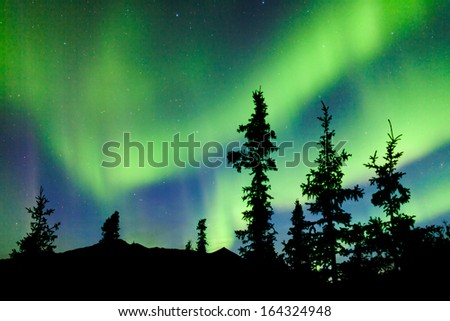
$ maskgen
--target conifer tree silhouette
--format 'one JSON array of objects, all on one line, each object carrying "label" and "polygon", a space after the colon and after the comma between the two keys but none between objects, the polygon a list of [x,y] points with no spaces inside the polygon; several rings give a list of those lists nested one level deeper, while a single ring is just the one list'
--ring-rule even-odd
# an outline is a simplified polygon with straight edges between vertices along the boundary
[{"label": "conifer tree silhouette", "polygon": [[390,120],[388,120],[390,129],[388,134],[388,138],[385,156],[383,157],[385,164],[377,164],[378,157],[376,152],[370,157],[370,161],[364,165],[368,168],[374,170],[376,175],[369,179],[370,185],[375,185],[377,190],[372,196],[371,201],[374,206],[382,207],[388,221],[383,223],[383,227],[388,233],[391,238],[387,248],[388,256],[392,261],[393,270],[400,270],[400,260],[410,232],[413,227],[415,222],[414,217],[400,212],[401,206],[409,201],[410,197],[410,189],[403,186],[400,181],[405,174],[404,172],[398,171],[396,167],[403,152],[396,152],[395,150],[402,135],[395,136],[392,127]]},{"label": "conifer tree silhouette", "polygon": [[200,219],[198,223],[197,228],[196,228],[198,232],[197,245],[197,252],[202,253],[206,253],[206,245],[208,245],[206,238],[206,234],[205,232],[207,228],[206,225],[206,219]]},{"label": "conifer tree silhouette", "polygon": [[44,193],[43,187],[41,185],[39,195],[35,197],[36,201],[36,206],[28,208],[25,208],[30,215],[32,220],[30,224],[31,230],[23,239],[17,242],[20,250],[13,249],[9,256],[12,258],[22,256],[34,256],[47,253],[53,253],[56,246],[54,242],[58,236],[54,233],[59,229],[60,224],[59,222],[54,224],[53,226],[48,226],[47,217],[53,214],[55,210],[53,209],[46,209],[47,202],[49,202]]},{"label": "conifer tree silhouette", "polygon": [[185,250],[188,251],[192,251],[192,243],[190,239],[186,244],[185,246]]},{"label": "conifer tree silhouette", "polygon": [[292,213],[291,221],[293,226],[289,228],[288,234],[292,237],[286,242],[282,242],[287,264],[292,269],[297,272],[311,271],[311,265],[310,258],[312,247],[312,238],[311,231],[312,223],[306,220],[305,216],[304,216],[302,207],[298,199],[295,201],[295,207]]},{"label": "conifer tree silhouette", "polygon": [[273,197],[267,193],[270,190],[269,179],[265,172],[272,170],[277,171],[275,160],[269,156],[271,153],[279,150],[271,140],[276,138],[275,132],[270,129],[270,124],[265,121],[268,114],[263,92],[260,89],[253,92],[253,98],[255,107],[247,125],[240,125],[237,130],[239,133],[243,133],[247,141],[243,145],[240,151],[228,151],[227,158],[229,163],[241,173],[242,168],[250,170],[253,177],[250,186],[243,187],[243,200],[246,202],[249,209],[243,212],[243,220],[247,222],[247,229],[235,231],[236,235],[242,242],[243,246],[240,247],[239,251],[242,256],[249,259],[262,260],[268,259],[273,260],[277,259],[274,247],[275,236],[276,232],[271,222],[271,218],[273,211],[270,201]]},{"label": "conifer tree silhouette", "polygon": [[316,241],[316,253],[315,262],[316,268],[319,268],[325,277],[333,282],[338,281],[338,274],[337,255],[346,253],[342,243],[345,239],[346,233],[346,228],[350,226],[351,214],[344,211],[342,207],[344,201],[349,200],[357,200],[363,196],[363,190],[357,185],[351,189],[342,187],[342,179],[344,175],[341,168],[351,155],[344,150],[340,154],[335,149],[332,140],[335,135],[335,131],[330,129],[330,124],[332,117],[328,112],[329,108],[322,102],[323,117],[317,117],[322,123],[323,133],[318,144],[320,148],[318,156],[315,160],[318,166],[317,169],[311,168],[309,173],[306,176],[307,182],[301,184],[302,194],[309,199],[313,199],[316,201],[307,203],[309,211],[313,214],[322,216],[314,223],[322,228]]},{"label": "conifer tree silhouette", "polygon": [[119,212],[115,211],[111,216],[106,219],[101,229],[102,231],[102,238],[99,243],[106,243],[119,239]]},{"label": "conifer tree silhouette", "polygon": [[446,239],[450,239],[450,224],[445,221],[443,223],[443,228],[442,226],[443,231],[443,235],[444,235],[448,238]]},{"label": "conifer tree silhouette", "polygon": [[383,221],[379,218],[370,217],[368,223],[359,222],[352,225],[347,234],[347,243],[350,245],[345,253],[350,256],[347,261],[343,262],[344,276],[347,280],[359,281],[379,275],[383,274],[391,268],[386,263],[385,257],[386,253],[384,250],[389,242],[389,238],[385,230]]}]

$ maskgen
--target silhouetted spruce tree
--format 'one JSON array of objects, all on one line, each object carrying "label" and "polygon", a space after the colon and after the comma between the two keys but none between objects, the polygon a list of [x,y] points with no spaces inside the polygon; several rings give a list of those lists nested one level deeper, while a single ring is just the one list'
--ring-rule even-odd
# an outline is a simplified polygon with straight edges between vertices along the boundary
[{"label": "silhouetted spruce tree", "polygon": [[376,151],[370,158],[370,163],[363,164],[370,169],[374,169],[376,176],[369,179],[370,185],[375,185],[377,190],[372,196],[371,201],[374,206],[382,207],[388,221],[384,223],[384,228],[391,237],[387,249],[386,249],[388,256],[392,261],[393,270],[399,270],[401,257],[412,228],[414,227],[414,216],[410,216],[400,212],[401,205],[409,202],[410,196],[410,192],[409,188],[405,188],[399,181],[406,173],[398,171],[396,167],[403,152],[396,152],[395,150],[402,135],[395,136],[392,127],[390,120],[388,120],[390,128],[388,135],[389,139],[387,142],[386,152],[384,157],[385,163],[381,165],[377,163],[378,156]]},{"label": "silhouetted spruce tree", "polygon": [[99,241],[102,243],[110,242],[119,239],[119,212],[115,211],[111,216],[106,219],[101,229],[102,231],[102,239]]},{"label": "silhouetted spruce tree", "polygon": [[290,227],[288,233],[292,237],[286,242],[282,242],[284,247],[283,250],[285,254],[285,258],[286,262],[291,269],[297,272],[311,271],[311,265],[310,258],[312,247],[311,231],[310,230],[312,226],[311,222],[307,221],[303,213],[302,207],[298,200],[296,200],[294,209],[291,216],[292,227]]},{"label": "silhouetted spruce tree", "polygon": [[422,227],[417,227],[411,230],[410,234],[403,250],[401,260],[401,274],[410,278],[417,278],[418,275],[426,276],[426,283],[433,283],[445,286],[442,282],[449,284],[449,281],[445,282],[446,276],[450,268],[450,263],[447,256],[450,252],[450,239],[448,235],[448,230],[449,226],[444,222],[444,226],[429,225]]},{"label": "silhouetted spruce tree", "polygon": [[346,255],[350,255],[349,259],[341,264],[340,268],[342,275],[342,279],[347,280],[359,280],[365,276],[363,272],[368,271],[365,267],[366,263],[365,252],[365,224],[361,223],[357,223],[352,225],[348,232],[346,241],[353,247],[346,250]]},{"label": "silhouetted spruce tree", "polygon": [[60,223],[56,223],[52,226],[48,226],[47,218],[54,213],[55,209],[46,209],[47,202],[49,202],[44,193],[43,187],[41,185],[39,195],[35,197],[37,205],[31,208],[26,208],[27,212],[31,215],[31,224],[30,222],[31,231],[21,240],[17,242],[19,249],[13,249],[9,257],[14,258],[20,256],[34,256],[49,253],[53,253],[56,246],[54,242],[58,236],[54,233],[59,229]]},{"label": "silhouetted spruce tree", "polygon": [[374,280],[377,275],[381,274],[387,270],[384,258],[385,253],[379,249],[383,248],[379,244],[386,244],[387,240],[387,235],[384,230],[383,223],[380,219],[371,217],[368,223],[363,223],[359,222],[352,225],[347,234],[347,241],[349,245],[347,249],[347,254],[350,258],[341,265],[345,279],[360,282],[369,279]]},{"label": "silhouetted spruce tree", "polygon": [[227,157],[228,160],[239,173],[242,168],[250,170],[253,177],[250,186],[243,187],[243,200],[246,202],[249,209],[243,212],[243,218],[247,223],[247,229],[235,231],[237,237],[241,240],[243,245],[239,250],[240,254],[245,258],[259,260],[276,260],[276,255],[274,247],[275,236],[276,232],[271,222],[271,218],[273,211],[270,201],[273,198],[267,193],[270,188],[269,179],[265,172],[272,170],[277,170],[275,160],[269,156],[278,149],[271,140],[276,138],[275,132],[270,129],[270,125],[266,122],[267,112],[267,106],[262,92],[260,88],[259,90],[253,92],[253,97],[255,108],[247,124],[239,126],[237,132],[243,133],[247,140],[239,151],[229,151]]},{"label": "silhouetted spruce tree", "polygon": [[206,253],[206,245],[208,245],[206,238],[206,234],[205,232],[207,228],[206,225],[206,219],[200,219],[198,223],[197,228],[196,228],[198,232],[197,243],[197,252],[202,253]]},{"label": "silhouetted spruce tree", "polygon": [[185,246],[185,250],[188,251],[192,251],[192,243],[190,239],[186,244]]},{"label": "silhouetted spruce tree", "polygon": [[342,179],[344,175],[341,168],[351,155],[344,150],[340,154],[335,149],[332,140],[335,135],[335,131],[330,129],[330,124],[332,117],[328,112],[329,108],[322,102],[323,117],[317,117],[322,123],[323,133],[318,144],[320,147],[318,156],[315,160],[318,166],[317,169],[311,168],[307,176],[307,182],[301,184],[303,195],[310,199],[314,199],[315,202],[307,203],[309,211],[313,214],[322,216],[314,223],[321,227],[321,231],[316,241],[316,247],[315,268],[319,269],[325,277],[335,283],[338,279],[337,255],[345,255],[345,249],[342,244],[345,239],[346,233],[346,228],[350,226],[351,215],[342,209],[343,202],[347,200],[357,200],[363,196],[363,190],[357,185],[351,189],[342,187]]}]

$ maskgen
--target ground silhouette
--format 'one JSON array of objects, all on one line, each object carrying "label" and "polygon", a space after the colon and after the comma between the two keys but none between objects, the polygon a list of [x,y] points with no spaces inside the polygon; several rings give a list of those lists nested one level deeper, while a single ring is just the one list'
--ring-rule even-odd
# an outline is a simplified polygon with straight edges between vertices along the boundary
[{"label": "ground silhouette", "polygon": [[[0,272],[3,277],[1,299],[6,300],[178,300],[245,299],[249,298],[247,293],[239,293],[239,286],[251,283],[252,267],[244,262],[238,255],[224,248],[214,252],[205,254],[180,249],[148,248],[136,243],[130,244],[120,239],[105,243],[101,242],[91,246],[45,256],[30,258],[0,260]],[[256,298],[263,299],[271,297],[269,288],[260,296],[257,291],[263,290],[254,284]],[[273,291],[278,286],[274,282]]]},{"label": "ground silhouette", "polygon": [[[0,272],[2,276],[1,300],[181,300],[337,300],[450,300],[450,295],[448,290],[450,283],[443,273],[437,275],[430,273],[430,269],[424,269],[422,276],[417,269],[411,274],[367,278],[360,282],[339,282],[335,284],[324,283],[312,273],[297,273],[280,264],[267,264],[253,263],[225,248],[203,255],[195,251],[161,248],[148,248],[136,243],[129,244],[121,239],[68,251],[44,255],[40,257],[0,260]],[[260,283],[262,275],[268,282]]]}]

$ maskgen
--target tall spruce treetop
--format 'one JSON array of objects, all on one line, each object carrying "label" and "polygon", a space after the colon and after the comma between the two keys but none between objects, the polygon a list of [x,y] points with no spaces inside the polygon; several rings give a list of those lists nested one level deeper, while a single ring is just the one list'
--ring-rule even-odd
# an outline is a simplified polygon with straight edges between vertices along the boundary
[{"label": "tall spruce treetop", "polygon": [[206,246],[208,245],[205,232],[207,228],[206,223],[206,219],[200,219],[198,223],[197,228],[196,228],[198,232],[197,245],[197,252],[202,253],[206,253]]},{"label": "tall spruce treetop", "polygon": [[270,200],[273,198],[268,194],[270,187],[268,178],[266,172],[272,170],[277,171],[275,160],[269,155],[278,149],[271,140],[276,138],[275,132],[270,129],[270,125],[266,122],[267,110],[267,106],[262,92],[260,88],[259,90],[253,92],[253,98],[255,106],[254,111],[246,125],[239,125],[237,132],[243,133],[247,140],[239,151],[230,151],[227,156],[229,162],[240,172],[242,168],[250,170],[250,174],[253,178],[250,186],[243,187],[243,200],[246,201],[249,209],[243,212],[243,218],[247,223],[247,229],[236,231],[236,236],[242,241],[243,245],[239,250],[242,256],[250,259],[263,260],[267,259],[271,260],[276,258],[274,246],[275,236],[276,232],[271,222],[271,218],[273,211]]},{"label": "tall spruce treetop", "polygon": [[333,139],[335,135],[335,131],[330,129],[330,124],[332,117],[329,113],[329,108],[322,102],[323,117],[317,117],[322,123],[323,133],[318,144],[320,148],[318,156],[315,160],[318,166],[317,168],[311,168],[307,176],[307,182],[301,184],[302,194],[309,199],[314,199],[314,202],[306,203],[309,207],[309,211],[313,214],[322,216],[314,223],[322,227],[321,236],[317,241],[317,252],[320,256],[317,257],[316,262],[317,267],[323,272],[325,276],[333,282],[338,281],[337,259],[337,255],[345,253],[342,243],[345,239],[345,228],[350,225],[351,218],[351,214],[343,210],[342,206],[344,201],[349,200],[357,200],[363,196],[363,190],[357,185],[352,188],[342,188],[342,179],[344,175],[341,168],[351,155],[347,153],[344,149],[340,153],[334,148]]},{"label": "tall spruce treetop", "polygon": [[368,168],[375,170],[376,176],[369,179],[370,185],[376,185],[377,191],[372,194],[371,202],[375,206],[382,207],[385,214],[388,219],[387,229],[391,237],[391,245],[388,250],[393,261],[394,269],[397,270],[400,268],[400,259],[401,253],[407,239],[407,234],[414,225],[414,216],[410,216],[400,212],[401,205],[409,202],[410,196],[410,189],[405,187],[400,183],[400,179],[406,174],[397,170],[398,161],[404,152],[396,152],[395,150],[402,135],[395,136],[392,127],[390,120],[388,120],[390,128],[388,135],[389,140],[387,142],[386,152],[384,157],[385,163],[381,165],[377,163],[378,156],[376,151],[370,158],[370,163],[363,164]]},{"label": "tall spruce treetop", "polygon": [[60,224],[59,222],[54,224],[53,226],[49,226],[47,218],[54,213],[55,210],[46,208],[47,203],[49,202],[44,193],[43,187],[41,185],[39,194],[36,198],[36,206],[30,208],[26,208],[27,212],[31,214],[31,232],[27,233],[23,239],[17,242],[20,250],[13,249],[10,255],[13,258],[19,256],[34,256],[49,253],[53,253],[56,246],[54,242],[58,236],[54,233],[59,229]]},{"label": "tall spruce treetop", "polygon": [[377,191],[372,196],[371,203],[376,206],[382,207],[385,214],[391,220],[399,215],[401,205],[407,203],[410,198],[410,189],[403,186],[400,182],[400,179],[406,174],[397,170],[398,161],[404,152],[396,152],[395,149],[402,135],[395,136],[392,127],[390,120],[388,120],[390,128],[390,133],[388,133],[389,140],[387,142],[386,153],[384,157],[385,163],[381,165],[377,164],[377,152],[375,151],[374,155],[370,156],[370,163],[363,164],[370,169],[374,169],[376,176],[369,179],[370,185],[376,185]]},{"label": "tall spruce treetop", "polygon": [[306,220],[302,207],[298,199],[295,201],[295,207],[292,213],[291,221],[293,226],[289,228],[288,235],[292,236],[287,242],[283,242],[284,250],[286,257],[286,262],[291,269],[298,272],[306,271],[310,271],[311,267],[310,264],[310,260],[311,246],[312,248],[310,229],[312,226],[311,222]]}]

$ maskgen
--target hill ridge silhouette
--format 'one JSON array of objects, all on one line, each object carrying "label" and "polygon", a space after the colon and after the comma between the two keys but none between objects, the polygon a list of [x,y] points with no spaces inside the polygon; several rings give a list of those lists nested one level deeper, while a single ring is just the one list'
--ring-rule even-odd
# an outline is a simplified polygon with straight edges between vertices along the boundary
[{"label": "hill ridge silhouette", "polygon": [[[189,299],[204,300],[212,300],[239,298],[247,298],[248,294],[241,295],[229,291],[241,280],[243,284],[253,269],[239,255],[225,248],[206,254],[174,248],[146,247],[138,243],[129,243],[120,239],[105,243],[100,243],[36,258],[22,258],[18,260],[6,259],[0,261],[0,272],[4,275],[10,275],[3,285],[2,299],[9,300],[181,300]],[[40,273],[53,283],[48,289],[40,287],[40,291],[30,292],[26,290],[39,286],[43,280],[34,277]]]},{"label": "hill ridge silhouette", "polygon": [[[282,265],[253,263],[224,247],[216,251],[204,254],[177,248],[146,247],[138,243],[130,243],[120,239],[105,243],[100,243],[40,257],[0,260],[0,272],[3,277],[0,300],[50,300],[55,301],[64,300],[81,301],[90,300],[160,300],[200,300],[204,301],[219,300],[338,300],[450,300],[449,293],[440,291],[436,288],[437,284],[425,277],[417,280],[397,278],[362,279],[360,282],[331,284],[320,281],[314,274],[296,273]],[[267,277],[271,282],[260,283],[261,277]]]}]

